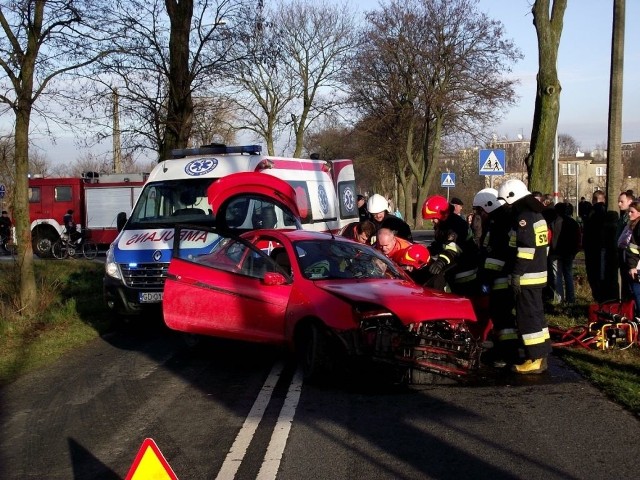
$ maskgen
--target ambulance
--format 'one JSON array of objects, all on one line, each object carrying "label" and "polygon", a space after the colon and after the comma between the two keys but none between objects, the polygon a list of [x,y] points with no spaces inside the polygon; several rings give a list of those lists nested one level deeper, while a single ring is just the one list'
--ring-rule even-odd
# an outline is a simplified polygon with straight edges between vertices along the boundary
[{"label": "ambulance", "polygon": [[[211,184],[219,179],[239,174],[243,181],[239,185],[259,184],[264,175],[272,175],[285,181],[294,189],[300,218],[293,219],[283,210],[257,196],[248,198],[225,209],[226,222],[230,227],[243,231],[264,228],[295,228],[299,224],[305,230],[338,232],[349,223],[359,220],[353,163],[349,159],[333,160],[290,158],[262,155],[260,145],[228,146],[215,144],[195,148],[174,150],[172,159],[162,161],[151,172],[129,217],[123,212],[118,213],[118,235],[107,252],[103,287],[105,303],[110,310],[125,315],[140,314],[149,307],[158,306],[162,301],[164,284],[172,253],[175,224],[211,225],[215,224],[215,213],[207,198],[207,191]],[[211,239],[207,239],[202,248],[212,248]],[[190,235],[189,230],[181,229],[184,235]]]}]

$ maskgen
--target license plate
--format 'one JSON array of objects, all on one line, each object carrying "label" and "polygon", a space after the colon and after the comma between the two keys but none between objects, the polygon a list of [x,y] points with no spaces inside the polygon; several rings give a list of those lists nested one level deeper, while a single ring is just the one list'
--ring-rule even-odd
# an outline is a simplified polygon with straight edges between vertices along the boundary
[{"label": "license plate", "polygon": [[157,303],[162,301],[163,296],[163,292],[140,292],[139,295],[139,299],[140,303]]}]

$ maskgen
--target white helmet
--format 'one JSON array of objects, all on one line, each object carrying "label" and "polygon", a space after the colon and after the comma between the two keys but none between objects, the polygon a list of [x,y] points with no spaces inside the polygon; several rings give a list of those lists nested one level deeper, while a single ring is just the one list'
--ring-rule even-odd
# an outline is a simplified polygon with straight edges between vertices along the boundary
[{"label": "white helmet", "polygon": [[383,212],[388,209],[388,202],[382,195],[378,194],[374,194],[368,199],[367,204],[367,208],[370,214],[374,214]]},{"label": "white helmet", "polygon": [[498,190],[491,188],[485,188],[477,192],[473,200],[473,207],[478,207],[483,209],[486,213],[490,213],[502,205],[498,200]]},{"label": "white helmet", "polygon": [[500,186],[498,190],[498,198],[505,201],[506,203],[510,205],[530,194],[525,184],[521,180],[515,179],[509,179]]}]

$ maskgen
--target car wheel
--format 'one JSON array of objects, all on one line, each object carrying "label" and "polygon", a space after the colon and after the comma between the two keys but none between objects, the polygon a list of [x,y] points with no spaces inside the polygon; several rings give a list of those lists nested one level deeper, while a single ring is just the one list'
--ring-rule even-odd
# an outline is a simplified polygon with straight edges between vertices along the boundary
[{"label": "car wheel", "polygon": [[312,323],[305,326],[298,336],[298,343],[297,347],[299,364],[302,368],[304,379],[308,381],[315,382],[325,380],[329,371],[329,343],[326,334],[321,327]]}]

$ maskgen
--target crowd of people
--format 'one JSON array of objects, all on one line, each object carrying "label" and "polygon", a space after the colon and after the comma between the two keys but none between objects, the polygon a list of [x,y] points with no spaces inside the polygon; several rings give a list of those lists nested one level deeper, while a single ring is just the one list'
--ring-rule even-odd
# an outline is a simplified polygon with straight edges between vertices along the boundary
[{"label": "crowd of people", "polygon": [[540,373],[546,370],[551,344],[544,313],[544,302],[572,304],[576,302],[574,264],[577,253],[584,247],[587,278],[595,302],[601,303],[612,300],[633,301],[640,306],[640,201],[636,201],[632,191],[623,191],[618,199],[619,215],[606,209],[604,191],[595,191],[591,203],[583,197],[578,205],[577,221],[574,217],[573,205],[567,202],[554,204],[552,196],[530,191],[522,181],[510,178],[497,189],[487,188],[478,191],[473,200],[473,211],[466,215],[462,212],[464,204],[460,199],[436,195],[428,197],[421,209],[422,219],[433,221],[434,239],[428,247],[413,242],[410,226],[393,212],[389,199],[376,193],[367,199],[359,197],[360,219],[344,229],[344,236],[372,245],[400,265],[419,284],[466,296],[473,301],[482,298],[493,327],[491,334],[494,347],[491,351],[490,362],[500,368],[509,366],[513,372],[524,374]]},{"label": "crowd of people", "polygon": [[0,217],[0,255],[9,255],[10,253],[7,249],[6,244],[11,240],[11,234],[12,222],[7,211],[3,210]]}]

